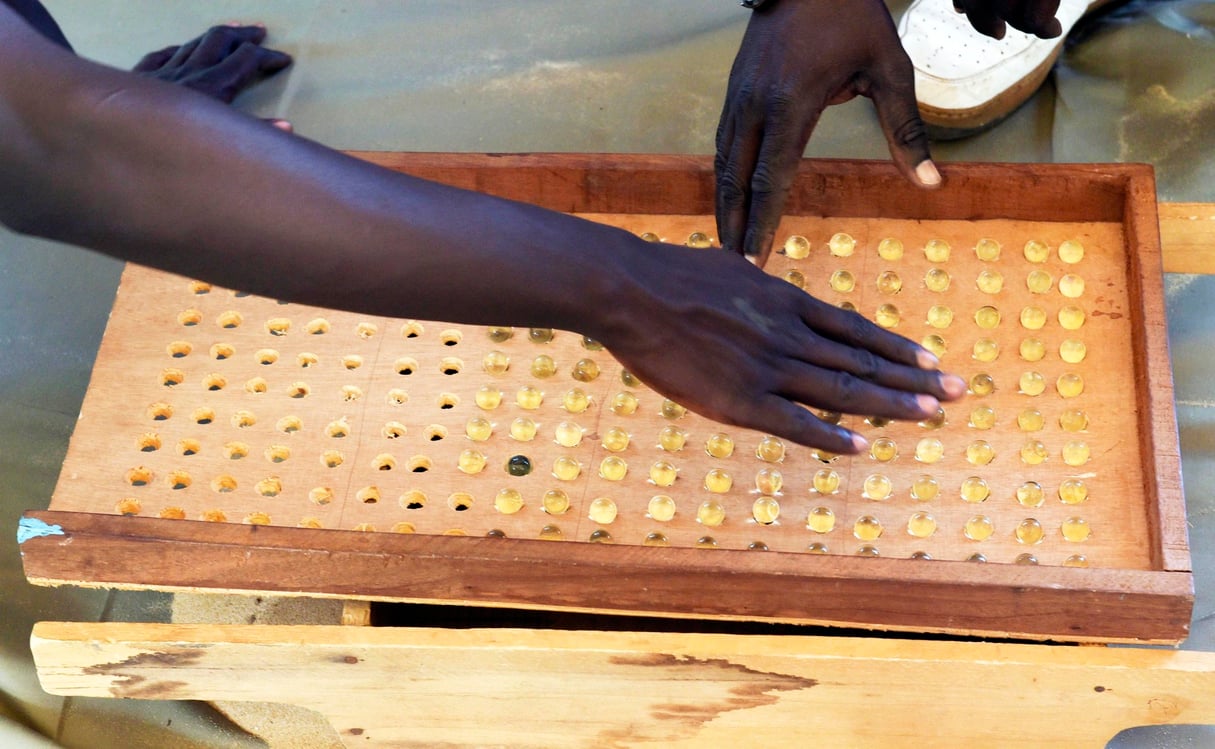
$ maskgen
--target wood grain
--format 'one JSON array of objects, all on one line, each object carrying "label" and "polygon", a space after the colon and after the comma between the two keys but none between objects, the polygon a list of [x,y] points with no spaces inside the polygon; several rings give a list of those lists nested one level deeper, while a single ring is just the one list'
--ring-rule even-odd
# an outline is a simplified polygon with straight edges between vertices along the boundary
[{"label": "wood grain", "polygon": [[1215,722],[1215,654],[1173,651],[819,637],[501,630],[380,629],[360,627],[42,623],[35,626],[31,644],[42,684],[51,694],[132,698],[271,701],[301,705],[325,714],[348,746],[669,747],[722,746],[973,747],[1100,748],[1120,730],[1140,725]]}]

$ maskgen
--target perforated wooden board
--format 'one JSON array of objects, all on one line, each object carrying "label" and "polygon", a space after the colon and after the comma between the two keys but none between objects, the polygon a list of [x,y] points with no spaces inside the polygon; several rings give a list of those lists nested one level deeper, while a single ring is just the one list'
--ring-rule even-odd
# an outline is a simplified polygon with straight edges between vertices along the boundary
[{"label": "perforated wooden board", "polygon": [[[1150,572],[1188,570],[1170,469],[1169,419],[1147,395],[1169,387],[1167,371],[1158,372],[1160,305],[1142,304],[1144,270],[1133,253],[1142,227],[1120,212],[1105,180],[1096,179],[1094,210],[1070,206],[1042,221],[1022,216],[1050,198],[1030,193],[1003,219],[998,208],[929,211],[919,218],[824,210],[825,218],[792,211],[777,237],[805,237],[809,251],[775,254],[766,270],[793,278],[812,294],[875,318],[882,304],[898,308],[896,331],[917,340],[939,335],[943,368],[967,377],[990,374],[995,390],[946,406],[944,425],[872,423],[857,415],[843,418],[878,447],[892,441],[896,456],[834,457],[785,443],[764,461],[756,452],[766,436],[680,413],[576,333],[515,330],[510,337],[486,328],[386,319],[287,305],[134,267],[127,270],[51,510],[426,535],[505,536],[504,544],[558,538],[554,556],[572,542],[767,551],[805,558],[879,556],[911,567],[937,564],[921,559],[990,562],[958,565],[963,580],[980,566],[1032,565]],[[678,243],[714,231],[711,215],[609,211],[592,199],[570,206],[585,216]],[[516,188],[545,199],[545,177],[526,172]],[[663,450],[659,433],[674,427],[686,438],[682,450]],[[716,434],[728,435],[734,450],[711,456],[706,444]],[[493,433],[483,441],[467,436],[473,419],[486,419]],[[729,475],[730,488],[715,492],[705,484],[711,470]],[[837,233],[851,237],[851,254],[833,254],[829,244]],[[934,305],[951,310],[951,322],[935,328],[928,319]],[[553,374],[539,377],[532,371],[538,356],[551,357]],[[1060,355],[1064,340],[1084,343],[1084,357]],[[983,272],[1001,274],[1000,291],[975,283]],[[583,412],[566,401],[576,387],[590,398]],[[531,472],[512,476],[507,462],[525,456]],[[611,481],[604,459],[626,465],[624,478]],[[887,237],[902,242],[902,257],[878,249]],[[676,512],[663,520],[655,496],[669,497]],[[578,468],[576,479],[557,477],[559,459]],[[974,346],[982,338],[999,347],[993,360]],[[1026,257],[1025,244],[1043,242],[1046,257]],[[985,239],[999,244],[998,258],[975,250]],[[976,319],[983,306],[999,311],[997,324]],[[1050,277],[1046,288],[1030,289],[1031,272]],[[460,463],[471,450],[484,458],[483,468]],[[486,389],[502,396],[494,408],[477,395]],[[675,470],[674,483],[653,468],[662,462]],[[611,437],[624,433],[628,446],[610,451]],[[898,200],[859,191],[860,202]],[[569,498],[564,513],[552,501],[551,491]],[[888,271],[897,274],[902,288],[893,292]],[[492,167],[474,179],[497,180]],[[532,439],[517,429],[534,423]],[[541,403],[527,404],[526,387]]]}]

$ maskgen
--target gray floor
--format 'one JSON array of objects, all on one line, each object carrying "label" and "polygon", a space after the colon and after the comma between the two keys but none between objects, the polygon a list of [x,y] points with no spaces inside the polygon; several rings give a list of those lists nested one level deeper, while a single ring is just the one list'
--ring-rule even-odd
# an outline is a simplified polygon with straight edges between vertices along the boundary
[{"label": "gray floor", "polygon": [[[584,151],[709,153],[726,76],[747,15],[729,0],[620,0],[611,4],[530,0],[415,2],[158,2],[154,0],[49,0],[49,5],[82,55],[128,68],[142,52],[190,38],[212,23],[235,19],[265,21],[273,43],[297,58],[290,72],[246,95],[237,105],[258,115],[290,118],[300,134],[337,148],[440,151]],[[1215,201],[1215,2],[1178,0],[1134,3],[1131,11],[1095,26],[1066,53],[1055,75],[1033,100],[997,129],[970,140],[937,146],[939,160],[1068,161],[1146,161],[1157,165],[1161,200]],[[0,232],[0,459],[0,516],[13,525],[22,509],[46,507],[87,382],[120,270],[117,263],[82,252]],[[39,620],[164,620],[170,615],[167,596],[32,588],[23,579],[16,544],[0,543],[0,744],[21,747],[18,722],[70,747],[258,746],[204,705],[63,699],[43,695],[32,673],[27,640],[32,623]],[[1168,277],[1170,330],[1198,597],[1188,648],[1215,652],[1215,500],[1207,490],[1215,480],[1215,329],[1206,307],[1215,297],[1215,277]],[[885,146],[867,102],[854,102],[829,111],[809,149],[809,155],[885,158]],[[1215,746],[1215,730],[1204,727],[1135,730],[1114,740],[1117,747]]]}]

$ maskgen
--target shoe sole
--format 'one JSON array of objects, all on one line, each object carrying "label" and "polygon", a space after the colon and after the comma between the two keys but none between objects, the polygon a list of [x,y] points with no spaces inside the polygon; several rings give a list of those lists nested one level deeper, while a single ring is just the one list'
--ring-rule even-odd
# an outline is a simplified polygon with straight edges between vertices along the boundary
[{"label": "shoe sole", "polygon": [[[978,106],[965,109],[941,109],[923,103],[919,104],[920,113],[930,139],[940,141],[957,140],[977,134],[991,128],[1011,115],[1032,97],[1050,73],[1061,54],[1067,34],[1060,37],[1056,46],[1043,61],[1026,75],[996,97]],[[1088,5],[1086,16],[1106,6],[1119,4],[1127,0],[1096,0]]]}]

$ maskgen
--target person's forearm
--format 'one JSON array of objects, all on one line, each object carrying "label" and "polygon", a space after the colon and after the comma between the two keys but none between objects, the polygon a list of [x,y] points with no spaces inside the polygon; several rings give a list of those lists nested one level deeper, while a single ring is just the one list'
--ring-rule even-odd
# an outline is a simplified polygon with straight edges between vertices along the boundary
[{"label": "person's forearm", "polygon": [[15,228],[216,283],[302,302],[399,317],[419,316],[471,323],[564,326],[595,333],[582,313],[606,285],[619,283],[612,258],[639,242],[623,232],[529,206],[426,182],[383,170],[282,132],[194,94],[73,59],[38,40],[22,39],[29,51],[18,66],[7,39],[0,63],[4,99],[0,215]]}]

